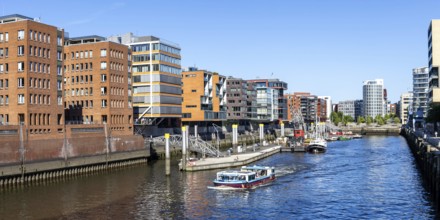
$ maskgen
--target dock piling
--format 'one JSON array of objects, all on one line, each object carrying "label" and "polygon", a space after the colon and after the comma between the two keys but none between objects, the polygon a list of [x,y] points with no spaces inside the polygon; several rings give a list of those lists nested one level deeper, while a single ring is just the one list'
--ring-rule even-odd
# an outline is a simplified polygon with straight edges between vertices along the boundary
[{"label": "dock piling", "polygon": [[170,156],[169,139],[170,135],[169,133],[165,133],[165,150],[166,166],[166,175],[169,176],[170,174]]},{"label": "dock piling", "polygon": [[186,160],[187,162],[186,153],[186,128],[184,125],[182,128],[182,168],[180,169],[185,170],[186,168]]}]

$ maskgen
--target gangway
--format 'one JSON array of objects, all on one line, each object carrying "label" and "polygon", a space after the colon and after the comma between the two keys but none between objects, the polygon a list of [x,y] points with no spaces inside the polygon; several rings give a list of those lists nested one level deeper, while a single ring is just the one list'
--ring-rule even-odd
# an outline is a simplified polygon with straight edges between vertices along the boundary
[{"label": "gangway", "polygon": [[[221,157],[225,155],[216,149],[218,148],[205,141],[197,137],[191,136],[189,138],[189,148],[190,150],[195,152],[200,153],[204,156]],[[183,144],[182,141],[182,136],[180,135],[170,135],[169,141],[170,145],[175,147],[179,149],[181,149]],[[160,136],[158,137],[152,138],[152,142],[159,144],[165,144],[165,138],[164,136]]]}]

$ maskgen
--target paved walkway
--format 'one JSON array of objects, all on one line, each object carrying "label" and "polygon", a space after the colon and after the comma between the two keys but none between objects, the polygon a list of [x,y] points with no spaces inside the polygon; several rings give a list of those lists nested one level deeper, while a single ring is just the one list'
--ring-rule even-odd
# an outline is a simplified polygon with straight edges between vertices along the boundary
[{"label": "paved walkway", "polygon": [[279,152],[281,146],[271,146],[267,147],[262,147],[255,152],[250,152],[235,154],[230,155],[232,156],[220,157],[211,157],[193,161],[188,161],[187,168],[186,166],[186,171],[196,171],[214,169],[227,168],[240,166],[248,164],[269,156]]},{"label": "paved walkway", "polygon": [[[424,133],[423,130],[417,130],[414,132],[417,137],[423,138],[431,145],[437,148],[439,148],[440,138],[440,137],[435,137],[435,135],[431,135],[430,133]],[[426,134],[426,139],[425,137]]]}]

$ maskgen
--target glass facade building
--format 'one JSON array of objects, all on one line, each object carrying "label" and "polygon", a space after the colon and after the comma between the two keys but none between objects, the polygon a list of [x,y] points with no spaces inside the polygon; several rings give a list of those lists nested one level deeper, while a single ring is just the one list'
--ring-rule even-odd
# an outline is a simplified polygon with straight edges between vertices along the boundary
[{"label": "glass facade building", "polygon": [[428,104],[428,100],[429,78],[429,68],[427,67],[420,67],[422,68],[417,68],[413,69],[413,111],[420,111],[423,113],[424,117],[426,117]]},{"label": "glass facade building", "polygon": [[134,36],[131,32],[123,35],[109,37],[109,40],[128,45],[131,49],[132,55],[132,73],[133,103],[134,117],[137,123],[148,124],[152,124],[163,121],[165,119],[181,118],[182,110],[182,86],[180,46],[176,44],[153,36]]}]

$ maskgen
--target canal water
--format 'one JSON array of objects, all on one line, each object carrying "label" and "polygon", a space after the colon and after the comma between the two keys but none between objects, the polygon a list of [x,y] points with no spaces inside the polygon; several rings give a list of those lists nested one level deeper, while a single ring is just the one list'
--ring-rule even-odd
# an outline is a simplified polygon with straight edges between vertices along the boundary
[{"label": "canal water", "polygon": [[357,140],[334,142],[329,143],[327,154],[280,153],[259,161],[257,164],[274,166],[277,170],[278,179],[271,184],[250,190],[223,190],[212,188],[212,181],[218,170],[184,173],[178,171],[177,162],[173,161],[171,176],[165,177],[164,161],[156,161],[149,164],[91,176],[81,176],[73,179],[48,182],[23,188],[9,189],[0,191],[0,219],[321,219],[325,218],[338,219],[434,219],[439,217],[436,213],[433,202],[425,188],[417,167],[405,140],[398,136],[372,136]]}]

